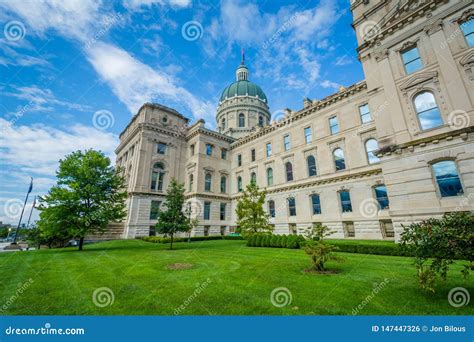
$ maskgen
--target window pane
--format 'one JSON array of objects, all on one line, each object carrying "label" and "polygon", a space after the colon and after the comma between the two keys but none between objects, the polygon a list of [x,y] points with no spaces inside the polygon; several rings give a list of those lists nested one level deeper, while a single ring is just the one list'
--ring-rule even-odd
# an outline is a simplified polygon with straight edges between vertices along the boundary
[{"label": "window pane", "polygon": [[435,99],[434,95],[430,92],[425,91],[417,95],[414,100],[415,106],[417,113],[419,113],[430,109],[437,108],[436,100]]},{"label": "window pane", "polygon": [[371,113],[370,115],[368,104],[367,104],[360,106],[359,109],[362,123],[364,123],[371,122],[372,120]]},{"label": "window pane", "polygon": [[312,205],[313,211],[313,215],[321,214],[320,197],[319,195],[314,194],[312,195],[311,196]]},{"label": "window pane", "polygon": [[226,177],[221,177],[221,181],[220,188],[222,189],[220,189],[222,193],[225,193],[226,191]]},{"label": "window pane", "polygon": [[273,200],[271,200],[268,202],[269,212],[270,217],[275,217],[275,204]]},{"label": "window pane", "polygon": [[317,175],[316,164],[314,156],[310,156],[307,158],[308,174],[310,177],[315,176]]},{"label": "window pane", "polygon": [[206,154],[210,156],[212,155],[212,145],[210,144],[206,144]]},{"label": "window pane", "polygon": [[220,220],[225,220],[225,213],[226,205],[225,203],[221,203],[220,206]]},{"label": "window pane", "polygon": [[272,168],[268,168],[267,171],[267,184],[268,186],[272,186],[273,184],[273,172]]},{"label": "window pane", "polygon": [[204,205],[204,220],[209,220],[210,218],[210,209],[211,203],[209,202],[205,202]]},{"label": "window pane", "polygon": [[474,33],[472,33],[467,36],[466,35],[466,40],[469,47],[470,47],[474,46]]},{"label": "window pane", "polygon": [[161,201],[156,201],[152,200],[151,202],[150,219],[150,220],[154,220],[158,218],[159,210],[161,203]]},{"label": "window pane", "polygon": [[293,176],[292,165],[290,162],[288,162],[285,164],[286,172],[286,177],[287,181],[291,181],[293,180]]},{"label": "window pane", "polygon": [[272,152],[272,147],[270,143],[267,143],[266,146],[267,157],[271,156]]},{"label": "window pane", "polygon": [[424,130],[437,127],[443,125],[443,122],[440,115],[438,108],[434,108],[434,109],[423,112],[418,115],[421,127]]},{"label": "window pane", "polygon": [[335,134],[339,132],[339,128],[338,124],[337,117],[333,117],[329,119],[330,127],[331,134]]},{"label": "window pane", "polygon": [[404,51],[402,54],[402,57],[405,65],[419,58],[419,53],[417,47],[413,47],[412,49]]},{"label": "window pane", "polygon": [[366,141],[366,150],[369,164],[371,164],[379,162],[379,158],[375,155],[374,151],[378,150],[378,142],[374,139],[370,139]]},{"label": "window pane", "polygon": [[433,168],[435,176],[439,189],[440,193],[442,197],[456,196],[463,193],[463,189],[455,163],[452,161],[444,161],[433,164]]},{"label": "window pane", "polygon": [[158,143],[157,148],[157,153],[160,154],[165,154],[166,150],[166,144],[164,143]]},{"label": "window pane", "polygon": [[212,176],[210,174],[206,174],[205,177],[205,191],[211,191],[212,180]]},{"label": "window pane", "polygon": [[389,201],[388,199],[386,187],[383,185],[382,185],[374,188],[375,194],[381,210],[389,208]]},{"label": "window pane", "polygon": [[339,149],[334,150],[333,155],[334,153],[334,159],[335,163],[336,171],[343,170],[345,169],[345,162],[343,150],[338,148]]},{"label": "window pane", "polygon": [[474,19],[470,19],[470,20],[461,24],[461,28],[468,44],[468,46],[473,46],[474,44]]},{"label": "window pane", "polygon": [[237,182],[237,187],[239,192],[242,191],[242,181],[241,177],[238,177]]},{"label": "window pane", "polygon": [[296,216],[296,203],[295,198],[290,198],[288,199],[289,215],[292,216]]},{"label": "window pane", "polygon": [[312,135],[311,128],[309,127],[305,127],[307,128],[304,128],[305,139],[306,143],[310,143],[312,140]]},{"label": "window pane", "polygon": [[290,138],[287,134],[285,137],[284,135],[284,147],[285,151],[289,150],[290,148]]},{"label": "window pane", "polygon": [[410,74],[414,72],[423,68],[423,63],[422,65],[421,59],[417,59],[413,61],[408,63],[405,65],[406,71],[409,75]]},{"label": "window pane", "polygon": [[342,212],[352,212],[352,209],[350,195],[348,191],[342,191],[339,193],[340,195],[341,206]]}]

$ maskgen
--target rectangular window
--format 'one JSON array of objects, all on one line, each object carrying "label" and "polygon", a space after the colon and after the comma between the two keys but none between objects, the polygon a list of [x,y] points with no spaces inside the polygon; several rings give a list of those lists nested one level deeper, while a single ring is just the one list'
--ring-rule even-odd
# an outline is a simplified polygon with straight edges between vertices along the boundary
[{"label": "rectangular window", "polygon": [[226,232],[226,228],[228,227],[224,226],[221,226],[220,231],[221,236],[224,236]]},{"label": "rectangular window", "polygon": [[321,214],[321,210],[320,197],[318,194],[312,194],[311,197],[312,209],[313,215],[317,215]]},{"label": "rectangular window", "polygon": [[289,216],[296,216],[296,202],[295,198],[289,198],[288,200]]},{"label": "rectangular window", "polygon": [[272,147],[271,143],[267,143],[266,146],[266,153],[267,157],[270,157],[272,154]]},{"label": "rectangular window", "polygon": [[190,155],[193,156],[195,152],[195,145],[193,144],[191,145],[190,146]]},{"label": "rectangular window", "polygon": [[284,138],[284,150],[287,151],[291,148],[290,137],[289,135],[285,135]]},{"label": "rectangular window", "polygon": [[223,148],[221,150],[221,158],[225,160],[227,159],[227,149]]},{"label": "rectangular window", "polygon": [[268,201],[268,209],[270,217],[274,218],[275,216],[275,202],[273,200],[269,200],[271,201]]},{"label": "rectangular window", "polygon": [[337,117],[334,116],[329,119],[329,123],[331,135],[333,135],[339,133],[339,127]]},{"label": "rectangular window", "polygon": [[157,153],[160,154],[165,154],[166,152],[166,145],[167,147],[166,143],[159,142],[157,145]]},{"label": "rectangular window", "polygon": [[151,203],[150,216],[150,220],[156,220],[158,217],[160,207],[161,203],[161,201],[152,200]]},{"label": "rectangular window", "polygon": [[211,202],[204,202],[204,220],[210,220],[210,214],[211,206]]},{"label": "rectangular window", "polygon": [[364,124],[372,121],[371,113],[370,113],[369,109],[368,104],[364,104],[359,107],[359,110],[362,123]]},{"label": "rectangular window", "polygon": [[350,195],[349,191],[340,191],[339,194],[340,195],[341,209],[343,213],[348,212],[352,212],[352,208]]},{"label": "rectangular window", "polygon": [[304,131],[305,139],[306,143],[311,143],[312,141],[312,132],[311,127],[306,127],[305,129],[304,127]]},{"label": "rectangular window", "polygon": [[210,226],[204,226],[204,236],[209,236]]},{"label": "rectangular window", "polygon": [[206,144],[206,153],[208,156],[212,156],[213,149],[213,145],[211,144]]},{"label": "rectangular window", "polygon": [[345,236],[346,237],[355,237],[355,232],[354,223],[352,222],[343,222],[343,228]]},{"label": "rectangular window", "polygon": [[402,57],[405,69],[407,74],[410,74],[419,70],[423,68],[423,65],[420,57],[419,54],[418,48],[415,46],[411,48],[402,52]]},{"label": "rectangular window", "polygon": [[374,188],[375,195],[381,210],[388,209],[389,207],[389,201],[386,188],[385,185],[379,185]]},{"label": "rectangular window", "polygon": [[251,152],[251,160],[253,163],[256,159],[256,153],[255,149],[252,149]]},{"label": "rectangular window", "polygon": [[225,220],[226,212],[226,203],[221,203],[220,206],[220,220]]},{"label": "rectangular window", "polygon": [[242,158],[241,154],[238,154],[237,157],[237,163],[239,167],[242,165]]},{"label": "rectangular window", "polygon": [[460,26],[462,30],[466,40],[468,46],[470,47],[474,46],[474,18],[471,18],[471,19],[461,24]]}]

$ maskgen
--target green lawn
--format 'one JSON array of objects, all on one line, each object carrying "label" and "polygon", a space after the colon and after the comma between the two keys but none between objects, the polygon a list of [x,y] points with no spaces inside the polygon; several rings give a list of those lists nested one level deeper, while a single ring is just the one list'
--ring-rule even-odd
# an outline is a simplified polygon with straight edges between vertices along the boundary
[{"label": "green lawn", "polygon": [[[338,274],[316,275],[303,272],[309,265],[309,259],[302,250],[245,247],[245,241],[208,241],[176,244],[176,250],[168,251],[169,245],[150,243],[137,240],[105,242],[86,246],[82,253],[74,249],[63,249],[9,253],[0,253],[0,309],[6,304],[3,314],[40,315],[149,315],[154,314],[173,315],[177,307],[183,306],[179,314],[213,315],[238,314],[292,315],[296,314],[315,315],[348,315],[369,296],[373,295],[357,313],[363,315],[378,314],[407,315],[465,315],[474,314],[473,299],[468,307],[454,308],[448,303],[447,294],[451,288],[461,286],[468,289],[472,296],[474,292],[474,280],[463,280],[459,272],[461,266],[453,265],[447,283],[439,282],[436,295],[419,290],[411,258],[373,255],[339,253],[346,258],[345,264],[329,263],[330,268],[338,270]],[[114,304],[104,307],[97,307],[92,300],[94,290],[101,287],[110,288],[114,294]],[[288,288],[292,296],[291,304],[284,307],[275,307],[270,300],[272,290],[279,287]],[[193,265],[190,269],[170,270],[167,266],[175,263],[188,263]],[[375,295],[372,289],[386,279],[387,283]],[[31,278],[33,283],[25,285],[21,295],[17,289]],[[201,291],[195,291],[201,283]]]}]

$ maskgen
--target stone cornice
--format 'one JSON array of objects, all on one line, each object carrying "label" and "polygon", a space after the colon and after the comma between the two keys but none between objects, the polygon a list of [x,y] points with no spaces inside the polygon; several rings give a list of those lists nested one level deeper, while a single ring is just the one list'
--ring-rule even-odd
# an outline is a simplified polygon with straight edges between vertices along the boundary
[{"label": "stone cornice", "polygon": [[235,139],[231,137],[203,127],[200,127],[195,130],[186,136],[186,141],[188,141],[195,137],[199,135],[205,135],[210,136],[219,140],[225,141],[226,142],[230,144],[231,143],[235,141]]},{"label": "stone cornice", "polygon": [[[311,180],[307,181],[289,185],[285,184],[282,186],[274,186],[269,189],[266,189],[267,194],[271,194],[276,193],[285,192],[307,188],[322,185],[352,180],[382,174],[382,168],[376,168],[374,169],[366,170],[359,172],[351,173],[340,175],[332,176],[315,180],[309,179]],[[232,200],[237,199],[243,195],[240,193],[232,196]]]},{"label": "stone cornice", "polygon": [[221,194],[221,195],[209,193],[192,192],[194,193],[185,194],[185,200],[187,200],[193,198],[201,198],[219,200],[231,201],[231,196],[226,194]]},{"label": "stone cornice", "polygon": [[293,123],[301,119],[335,103],[343,100],[350,96],[351,96],[367,89],[367,84],[364,80],[345,88],[339,92],[329,96],[319,101],[315,102],[310,106],[302,109],[296,112],[292,112],[290,116],[278,122],[273,122],[273,124],[262,128],[250,135],[243,137],[231,144],[231,149],[241,146],[249,142],[266,135],[282,127]]},{"label": "stone cornice", "polygon": [[459,137],[464,140],[467,140],[469,134],[474,132],[474,126],[470,126],[465,128],[454,130],[440,134],[434,135],[429,137],[418,139],[405,143],[396,145],[392,145],[386,146],[378,150],[376,154],[378,157],[389,156],[393,153],[397,154],[401,154],[403,150],[407,150],[413,152],[416,147],[424,147],[429,144],[438,144],[442,140],[452,141],[455,137]]}]

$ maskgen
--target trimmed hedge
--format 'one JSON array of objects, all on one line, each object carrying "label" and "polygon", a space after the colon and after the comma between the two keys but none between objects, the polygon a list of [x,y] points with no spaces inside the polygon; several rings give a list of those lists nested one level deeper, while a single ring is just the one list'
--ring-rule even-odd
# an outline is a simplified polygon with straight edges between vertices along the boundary
[{"label": "trimmed hedge", "polygon": [[260,234],[252,234],[247,240],[247,246],[252,247],[260,247],[281,248],[296,249],[300,248],[300,243],[304,241],[304,239],[302,236],[292,235],[282,235]]},{"label": "trimmed hedge", "polygon": [[[186,237],[175,237],[172,242],[180,242],[197,241],[220,240],[244,240],[242,236],[195,236],[190,238]],[[170,243],[171,239],[168,237],[153,236],[149,236],[147,237],[143,237],[141,238],[143,241],[155,243]]]}]

